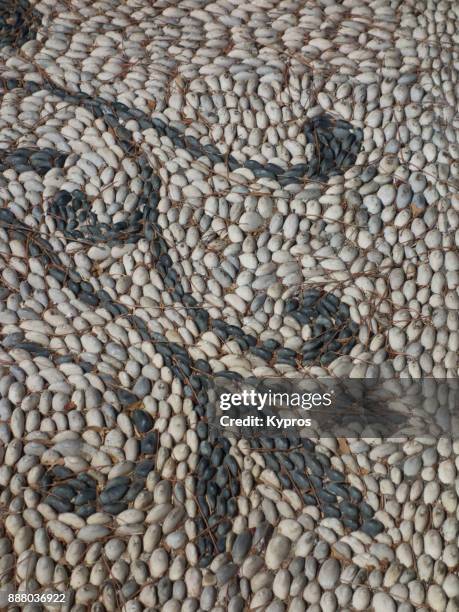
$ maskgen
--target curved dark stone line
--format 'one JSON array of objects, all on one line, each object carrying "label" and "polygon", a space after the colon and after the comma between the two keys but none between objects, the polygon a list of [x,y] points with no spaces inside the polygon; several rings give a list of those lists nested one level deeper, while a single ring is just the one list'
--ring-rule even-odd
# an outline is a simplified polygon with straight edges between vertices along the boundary
[{"label": "curved dark stone line", "polygon": [[0,172],[2,172],[7,168],[12,168],[18,173],[30,171],[34,171],[42,177],[51,169],[56,167],[63,168],[68,155],[51,148],[35,149],[23,147],[10,151],[0,150]]},{"label": "curved dark stone line", "polygon": [[[300,353],[284,348],[272,339],[262,343],[238,327],[217,319],[211,320],[206,310],[199,307],[194,297],[184,292],[157,222],[160,181],[145,164],[142,177],[147,187],[141,199],[139,212],[133,214],[134,231],[129,235],[129,225],[102,227],[93,219],[86,223],[89,214],[77,217],[90,206],[81,193],[59,191],[50,208],[58,229],[70,239],[115,244],[121,240],[135,242],[143,236],[151,240],[159,274],[174,300],[183,304],[202,333],[211,328],[223,341],[233,337],[241,347],[271,363],[283,363],[295,366],[318,361],[326,366],[339,355],[349,353],[356,341],[358,326],[350,320],[348,307],[335,296],[313,289],[288,302],[286,312],[303,324],[312,324],[315,336],[304,344]],[[149,332],[144,321],[130,313],[124,305],[115,303],[105,291],[95,291],[74,269],[65,274],[47,253],[49,273],[62,282],[87,304],[106,308],[113,316],[126,315],[143,338],[152,342],[174,374],[184,383],[184,395],[194,400],[196,414],[201,418],[196,429],[200,442],[195,495],[200,515],[196,522],[200,534],[197,540],[201,567],[207,566],[216,552],[226,551],[227,537],[231,530],[231,520],[237,513],[236,499],[239,494],[239,466],[229,452],[231,442],[208,428],[206,421],[209,399],[207,391],[212,372],[207,361],[191,359],[186,349],[159,334]],[[364,502],[358,490],[346,484],[344,476],[331,470],[329,459],[317,451],[310,440],[299,440],[291,436],[286,438],[265,438],[253,446],[265,450],[266,465],[278,473],[282,486],[299,491],[305,503],[317,506],[324,516],[341,517],[346,527],[353,530],[360,527],[369,534],[376,534],[382,530],[382,524],[372,519],[373,510]],[[131,475],[110,481],[101,492],[88,476],[76,476],[63,468],[53,468],[43,477],[42,487],[48,492],[47,503],[60,512],[73,510],[81,516],[88,516],[100,509],[115,515],[127,508],[133,497],[143,486],[157,449],[156,433],[152,432],[153,420],[146,411],[136,410],[132,418],[140,440],[142,460]],[[103,117],[114,130],[124,151],[131,154],[134,147],[128,130],[120,125],[118,118],[140,120],[142,128],[155,127],[159,134],[166,134],[179,146],[184,146],[195,157],[206,156],[215,162],[217,153],[189,137],[182,138],[179,131],[166,125],[159,119],[148,120],[142,112],[119,103],[110,103],[81,94],[69,94],[53,87],[52,92],[69,102],[87,106],[98,117]],[[267,523],[233,546],[235,557],[250,543],[255,546],[269,539],[272,527]],[[122,408],[138,402],[141,398],[130,390],[116,388],[116,381],[105,375],[100,375],[106,385],[116,392]],[[319,151],[325,151],[330,142],[320,131],[331,129],[330,119],[323,118],[315,122],[307,137],[319,138]],[[5,225],[22,235],[31,230],[14,217],[10,211],[1,210],[0,225]],[[186,494],[179,482],[174,489],[178,503],[184,503]],[[222,372],[228,378],[241,379],[236,372]],[[272,164],[262,170],[280,176]],[[43,88],[29,83],[29,92]],[[51,246],[42,238],[46,253]],[[329,168],[333,160],[324,155]],[[296,176],[283,176],[292,183]],[[38,354],[39,346],[28,349]],[[340,123],[335,129],[347,131]]]},{"label": "curved dark stone line", "polygon": [[275,179],[283,186],[295,183],[302,183],[304,178],[319,181],[324,181],[333,176],[342,174],[355,163],[363,141],[363,132],[361,128],[355,128],[348,122],[342,119],[337,119],[325,113],[308,120],[303,127],[307,142],[314,145],[316,156],[309,164],[297,164],[285,169],[273,163],[261,164],[254,160],[248,160],[241,165],[232,154],[223,155],[214,144],[203,145],[193,136],[184,135],[185,126],[176,127],[166,124],[161,118],[151,118],[139,109],[133,109],[120,102],[111,102],[99,97],[93,97],[82,92],[70,93],[55,85],[49,80],[41,86],[33,81],[11,79],[3,82],[4,89],[12,89],[21,86],[31,93],[44,89],[68,102],[85,106],[98,118],[103,118],[109,126],[113,128],[123,151],[129,154],[135,150],[135,145],[131,140],[131,132],[120,124],[118,117],[123,120],[134,120],[138,122],[141,130],[154,128],[159,136],[168,136],[175,146],[187,150],[195,159],[204,156],[214,163],[226,163],[231,171],[244,167],[251,170],[257,178],[265,177]]},{"label": "curved dark stone line", "polygon": [[[135,243],[142,237],[153,241],[153,248],[157,263],[157,270],[174,300],[185,305],[187,313],[193,316],[199,329],[203,334],[210,326],[223,341],[233,337],[243,350],[248,350],[268,362],[295,366],[318,362],[325,367],[339,356],[350,352],[356,342],[357,326],[349,321],[349,308],[344,304],[340,304],[332,294],[320,296],[315,290],[309,290],[298,300],[290,300],[288,307],[292,317],[303,324],[313,323],[313,339],[304,343],[300,353],[283,348],[274,341],[268,341],[260,345],[256,338],[231,325],[217,319],[210,321],[207,311],[199,307],[194,297],[184,291],[169,255],[167,245],[157,224],[160,180],[148,165],[147,159],[143,155],[140,160],[144,182],[144,192],[140,199],[138,209],[125,221],[111,225],[98,223],[83,193],[59,191],[49,209],[58,230],[72,240],[85,240],[92,243],[105,242],[110,246],[121,241]],[[135,146],[130,140],[132,133],[121,125],[118,118],[142,120],[162,134],[168,135],[178,146],[182,146],[194,156],[208,155],[209,144],[204,147],[193,137],[182,137],[179,130],[168,126],[158,119],[149,120],[140,109],[132,109],[119,102],[111,103],[99,98],[94,99],[85,94],[69,94],[49,83],[52,93],[69,102],[86,106],[98,117],[102,117],[118,136],[120,146],[130,155]],[[355,146],[360,140],[347,129],[347,122],[340,121],[334,122],[327,116],[321,116],[308,123],[305,130],[308,140],[321,142],[322,149],[331,150],[330,137],[323,134],[324,130],[334,130],[346,136]],[[42,89],[35,83],[27,80],[24,84],[32,92]],[[87,302],[96,305],[95,298],[83,292]],[[110,304],[110,310],[119,310],[119,305]],[[332,307],[324,305],[331,302]]]},{"label": "curved dark stone line", "polygon": [[0,48],[10,46],[17,48],[21,47],[24,43],[36,37],[37,27],[40,23],[43,16],[37,11],[33,9],[28,0],[2,0],[0,7]]},{"label": "curved dark stone line", "polygon": [[153,421],[150,415],[141,409],[133,412],[133,419],[138,438],[140,443],[141,457],[129,474],[110,479],[102,490],[98,490],[99,486],[97,479],[87,473],[76,474],[65,466],[54,466],[47,471],[40,481],[40,488],[47,494],[42,500],[58,512],[73,512],[82,518],[86,518],[99,511],[105,512],[109,514],[116,515],[127,509],[138,493],[144,489],[148,474],[155,469],[155,457],[158,447],[158,437],[157,432],[152,432]]}]

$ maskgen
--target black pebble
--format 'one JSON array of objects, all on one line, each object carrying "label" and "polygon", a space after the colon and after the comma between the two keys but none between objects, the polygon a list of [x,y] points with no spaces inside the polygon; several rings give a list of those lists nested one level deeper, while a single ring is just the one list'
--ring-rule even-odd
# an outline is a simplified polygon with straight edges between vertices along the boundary
[{"label": "black pebble", "polygon": [[134,480],[125,496],[123,498],[125,502],[130,502],[135,500],[137,496],[141,491],[145,489],[145,479],[138,479]]},{"label": "black pebble", "polygon": [[82,518],[86,518],[90,516],[96,512],[96,508],[95,504],[88,503],[88,504],[81,506],[76,509],[76,514]]},{"label": "black pebble", "polygon": [[155,454],[157,450],[158,444],[158,438],[156,433],[150,433],[140,441],[140,449],[143,454],[150,455]]},{"label": "black pebble", "polygon": [[361,525],[361,530],[369,536],[374,537],[380,533],[384,530],[384,525],[379,521],[375,519],[371,519],[364,522],[362,526]]},{"label": "black pebble", "polygon": [[150,414],[149,414],[143,410],[134,410],[132,416],[135,425],[138,431],[142,433],[145,433],[149,431],[153,428],[154,423],[153,419]]},{"label": "black pebble", "polygon": [[96,491],[93,489],[88,489],[82,492],[81,492],[75,497],[73,501],[76,507],[77,506],[82,506],[86,504],[91,501],[94,501],[96,498]]},{"label": "black pebble", "polygon": [[358,520],[359,516],[359,510],[356,506],[346,501],[344,501],[339,504],[339,507],[344,517],[354,520]]},{"label": "black pebble", "polygon": [[128,504],[124,502],[116,502],[114,503],[103,503],[102,506],[102,510],[107,513],[112,515],[116,515],[119,514],[128,508]]},{"label": "black pebble", "polygon": [[352,519],[348,518],[343,518],[342,521],[345,527],[350,530],[352,531],[356,531],[359,527],[359,526],[358,522]]},{"label": "black pebble", "polygon": [[59,513],[71,512],[73,509],[73,504],[69,500],[58,497],[51,494],[44,499],[44,503],[48,504],[50,506]]},{"label": "black pebble", "polygon": [[61,479],[69,478],[73,476],[74,476],[74,472],[64,466],[54,466],[50,471],[52,475],[56,478]]},{"label": "black pebble", "polygon": [[211,455],[210,460],[213,466],[215,467],[219,467],[222,463],[224,456],[223,449],[216,447],[213,451]]},{"label": "black pebble", "polygon": [[316,492],[318,497],[320,499],[328,504],[332,504],[336,502],[336,496],[333,494],[323,489],[318,489]]},{"label": "black pebble", "polygon": [[306,466],[313,475],[319,476],[323,476],[324,471],[322,465],[315,459],[311,456],[307,455],[305,455],[305,462]]},{"label": "black pebble", "polygon": [[334,506],[327,504],[323,506],[323,512],[324,516],[334,518],[338,518],[338,520],[341,516],[341,513],[339,509]]},{"label": "black pebble", "polygon": [[371,519],[374,515],[374,510],[367,502],[363,501],[359,506],[360,512],[363,518],[366,519]]},{"label": "black pebble", "polygon": [[80,473],[76,479],[80,480],[85,483],[90,487],[95,489],[97,485],[97,481],[90,475],[86,473]]},{"label": "black pebble", "polygon": [[128,489],[128,484],[120,484],[108,487],[103,490],[100,494],[100,500],[102,504],[112,504],[117,501],[121,500],[126,493]]}]

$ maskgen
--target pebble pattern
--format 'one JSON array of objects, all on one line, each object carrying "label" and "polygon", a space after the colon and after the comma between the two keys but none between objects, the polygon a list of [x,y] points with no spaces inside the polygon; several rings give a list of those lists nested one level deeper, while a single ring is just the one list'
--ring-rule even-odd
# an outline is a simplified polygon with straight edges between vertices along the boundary
[{"label": "pebble pattern", "polygon": [[0,47],[9,46],[17,48],[26,42],[34,38],[36,34],[36,29],[41,17],[40,13],[34,10],[28,0],[5,0],[0,7]]},{"label": "pebble pattern", "polygon": [[67,156],[54,149],[46,148],[40,150],[36,150],[24,148],[20,148],[12,152],[2,151],[2,156],[1,171],[10,168],[18,172],[35,172],[43,177],[51,168],[56,167],[63,168]]},{"label": "pebble pattern", "polygon": [[0,529],[0,586],[23,590],[71,588],[70,610],[320,610],[458,610],[458,442],[427,437],[398,444],[384,440],[264,438],[256,444],[215,435],[208,427],[208,387],[215,373],[233,379],[248,376],[410,376],[457,377],[458,327],[458,167],[455,33],[459,15],[452,2],[327,1],[238,4],[192,2],[163,7],[137,1],[72,3],[35,2],[32,13],[40,16],[36,40],[26,3],[8,3],[9,18],[0,23],[0,304],[2,321],[0,357],[0,506],[6,519]]}]

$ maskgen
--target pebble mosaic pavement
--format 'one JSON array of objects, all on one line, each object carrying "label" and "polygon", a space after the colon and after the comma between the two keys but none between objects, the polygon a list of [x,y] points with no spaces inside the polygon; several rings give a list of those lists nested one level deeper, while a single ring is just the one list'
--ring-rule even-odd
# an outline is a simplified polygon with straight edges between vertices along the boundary
[{"label": "pebble mosaic pavement", "polygon": [[[459,441],[427,436],[398,443],[380,439],[266,437],[256,442],[226,437],[207,426],[209,385],[214,378],[324,376],[457,378],[459,245],[458,42],[459,7],[453,1],[345,0],[175,2],[118,1],[5,2],[0,12],[0,590],[69,590],[68,611],[270,611],[459,611]],[[29,603],[27,612],[43,608]]]}]

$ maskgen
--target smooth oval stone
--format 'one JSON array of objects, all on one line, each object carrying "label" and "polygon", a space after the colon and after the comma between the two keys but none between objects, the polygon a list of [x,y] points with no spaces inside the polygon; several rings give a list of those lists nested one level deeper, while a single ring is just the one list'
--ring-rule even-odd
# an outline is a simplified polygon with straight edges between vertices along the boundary
[{"label": "smooth oval stone", "polygon": [[121,484],[117,484],[108,487],[103,490],[100,495],[100,500],[102,504],[112,504],[122,499],[122,498],[126,493],[128,489],[128,483],[122,483]]},{"label": "smooth oval stone", "polygon": [[316,491],[318,498],[325,502],[329,504],[336,502],[336,496],[333,494],[323,489],[320,489]]},{"label": "smooth oval stone", "polygon": [[313,475],[321,477],[322,476],[323,476],[324,471],[322,465],[315,459],[311,456],[309,455],[305,455],[305,462],[306,466],[310,471]]},{"label": "smooth oval stone", "polygon": [[344,501],[339,504],[339,506],[340,510],[344,517],[349,518],[354,520],[358,520],[359,516],[359,509],[355,506],[348,502]]},{"label": "smooth oval stone", "polygon": [[142,454],[151,455],[157,453],[158,442],[158,438],[156,433],[150,433],[141,440],[140,445],[140,449]]},{"label": "smooth oval stone", "polygon": [[124,497],[124,501],[129,502],[134,501],[140,492],[145,489],[145,479],[138,479],[133,481]]},{"label": "smooth oval stone", "polygon": [[358,503],[362,500],[362,493],[355,487],[351,485],[351,486],[348,487],[349,497],[350,495],[351,500]]},{"label": "smooth oval stone", "polygon": [[376,519],[371,519],[364,522],[361,527],[361,530],[369,536],[374,537],[380,533],[384,530],[384,526],[381,522]]},{"label": "smooth oval stone", "polygon": [[50,495],[56,496],[62,499],[71,500],[75,497],[76,492],[73,488],[67,485],[60,485],[55,487],[51,490]]},{"label": "smooth oval stone", "polygon": [[341,517],[341,513],[339,509],[334,506],[327,504],[325,505],[324,505],[322,511],[323,509],[324,516],[334,518],[339,518]]},{"label": "smooth oval stone", "polygon": [[281,535],[277,535],[270,540],[266,549],[265,562],[268,569],[276,570],[279,568],[290,552],[291,544],[290,540],[286,537]]},{"label": "smooth oval stone", "polygon": [[226,584],[235,577],[239,570],[239,566],[234,563],[228,563],[221,566],[217,571],[216,575],[218,584],[222,586]]},{"label": "smooth oval stone", "polygon": [[136,427],[139,432],[144,433],[148,432],[153,428],[154,424],[153,418],[146,411],[142,410],[133,410],[132,418]]},{"label": "smooth oval stone", "polygon": [[341,566],[338,560],[333,558],[328,558],[322,565],[317,576],[317,580],[322,589],[326,590],[330,590],[334,588],[338,582],[341,572]]},{"label": "smooth oval stone", "polygon": [[89,503],[88,503],[77,508],[75,512],[76,512],[76,514],[82,518],[86,518],[90,516],[95,513],[96,513],[96,508],[95,504]]},{"label": "smooth oval stone", "polygon": [[51,474],[56,478],[61,479],[65,479],[70,478],[75,475],[74,474],[70,469],[64,466],[54,466],[50,471]]},{"label": "smooth oval stone", "polygon": [[128,504],[124,502],[117,502],[113,503],[110,503],[102,504],[102,510],[108,514],[115,515],[119,514],[124,511],[128,509]]},{"label": "smooth oval stone", "polygon": [[70,512],[73,510],[73,504],[68,500],[58,497],[52,495],[48,495],[43,501],[50,506],[59,513]]},{"label": "smooth oval stone", "polygon": [[291,475],[296,485],[300,487],[300,489],[302,489],[309,490],[311,486],[310,482],[307,477],[303,474],[297,471],[294,471]]},{"label": "smooth oval stone", "polygon": [[343,473],[337,470],[336,470],[329,468],[326,470],[326,474],[332,481],[341,483],[345,481],[345,477]]},{"label": "smooth oval stone", "polygon": [[245,558],[252,545],[252,534],[248,531],[244,531],[236,537],[232,549],[232,554],[234,562],[240,565]]},{"label": "smooth oval stone", "polygon": [[349,495],[348,488],[344,485],[339,483],[333,482],[326,486],[326,490],[334,495],[340,496],[341,497],[345,499],[349,499]]},{"label": "smooth oval stone", "polygon": [[373,517],[375,511],[374,510],[369,504],[363,501],[359,506],[360,512],[363,518],[365,519],[369,519]]},{"label": "smooth oval stone", "polygon": [[236,477],[238,475],[239,471],[239,467],[237,462],[234,457],[230,455],[226,455],[224,459],[224,465],[226,465],[230,471],[232,476]]}]

